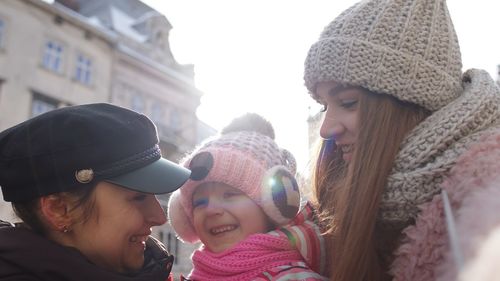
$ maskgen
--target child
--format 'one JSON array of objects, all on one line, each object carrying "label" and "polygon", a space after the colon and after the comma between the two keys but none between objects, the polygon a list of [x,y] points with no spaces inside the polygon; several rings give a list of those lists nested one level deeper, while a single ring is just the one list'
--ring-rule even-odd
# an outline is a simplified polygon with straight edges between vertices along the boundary
[{"label": "child", "polygon": [[323,272],[325,263],[323,241],[318,227],[313,221],[312,207],[307,202],[299,213],[300,193],[295,177],[295,159],[291,153],[278,147],[274,141],[274,131],[270,123],[257,114],[248,114],[234,120],[230,125],[223,129],[220,136],[206,141],[183,161],[183,165],[190,168],[192,172],[191,177],[177,192],[173,193],[169,201],[168,211],[171,225],[183,241],[193,243],[201,240],[203,246],[192,254],[193,269],[188,278],[194,280],[327,280],[319,274]]}]

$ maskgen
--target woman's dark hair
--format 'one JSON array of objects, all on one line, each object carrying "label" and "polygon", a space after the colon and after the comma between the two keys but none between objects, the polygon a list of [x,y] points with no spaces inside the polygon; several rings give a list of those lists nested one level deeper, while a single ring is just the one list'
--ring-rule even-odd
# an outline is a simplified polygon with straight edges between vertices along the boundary
[{"label": "woman's dark hair", "polygon": [[[63,192],[54,194],[54,195],[64,197],[65,200],[71,200],[71,208],[67,212],[72,212],[80,208],[81,213],[76,222],[86,222],[95,211],[95,200],[92,199],[92,195],[96,185],[91,186],[93,187],[81,187],[69,192]],[[29,201],[12,203],[12,207],[16,215],[30,228],[35,232],[42,235],[45,235],[47,230],[46,226],[40,217],[40,198],[36,198]]]}]

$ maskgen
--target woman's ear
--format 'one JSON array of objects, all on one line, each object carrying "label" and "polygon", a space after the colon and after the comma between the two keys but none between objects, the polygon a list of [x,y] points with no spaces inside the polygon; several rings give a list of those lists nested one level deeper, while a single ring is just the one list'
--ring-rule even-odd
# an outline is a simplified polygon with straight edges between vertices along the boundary
[{"label": "woman's ear", "polygon": [[52,195],[44,196],[40,198],[40,208],[42,217],[48,224],[48,229],[62,232],[68,232],[72,223],[72,219],[69,213],[70,206],[67,198],[58,194],[59,195]]}]

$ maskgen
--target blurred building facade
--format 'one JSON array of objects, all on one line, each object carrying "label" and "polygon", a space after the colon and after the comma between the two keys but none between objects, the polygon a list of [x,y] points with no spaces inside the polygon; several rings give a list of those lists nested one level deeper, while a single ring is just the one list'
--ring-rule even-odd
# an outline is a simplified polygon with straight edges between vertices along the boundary
[{"label": "blurred building facade", "polygon": [[499,87],[500,85],[500,64],[498,65],[497,66],[497,73],[496,82]]},{"label": "blurred building facade", "polygon": [[[20,0],[16,1],[0,1],[0,130],[47,111],[63,106],[99,102],[109,102],[143,113],[151,118],[157,126],[160,137],[160,144],[164,157],[176,162],[201,140],[215,133],[214,129],[197,119],[195,112],[200,103],[201,93],[194,84],[194,65],[182,65],[176,62],[171,52],[168,37],[171,26],[166,17],[138,0],[57,0],[53,3],[40,0]],[[191,267],[189,256],[195,247],[178,242],[169,224],[154,230],[155,235],[162,240],[176,257],[174,273],[187,273]],[[0,202],[0,219],[15,221],[9,205]],[[165,208],[169,195],[160,197]]]}]

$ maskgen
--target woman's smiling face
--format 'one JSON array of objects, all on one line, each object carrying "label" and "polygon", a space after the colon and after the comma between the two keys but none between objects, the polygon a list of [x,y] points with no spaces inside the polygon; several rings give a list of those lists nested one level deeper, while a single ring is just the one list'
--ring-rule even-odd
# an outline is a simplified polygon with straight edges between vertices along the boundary
[{"label": "woman's smiling face", "polygon": [[243,192],[224,183],[213,182],[210,182],[199,185],[193,194],[192,200],[193,208],[193,221],[195,230],[201,241],[208,250],[217,253],[221,252],[232,247],[242,240],[252,234],[259,233],[264,233],[270,230],[270,223],[268,218],[259,206]]},{"label": "woman's smiling face", "polygon": [[142,268],[144,261],[145,242],[151,233],[151,227],[166,223],[166,216],[158,201],[154,195],[137,192],[106,182],[100,182],[96,187],[93,194],[94,200],[93,212],[88,220],[71,226],[71,231],[67,233],[71,246],[75,247],[87,257],[93,263],[109,270],[122,273],[135,272]]},{"label": "woman's smiling face", "polygon": [[342,156],[345,162],[350,162],[353,154],[353,150],[359,131],[359,102],[360,98],[364,93],[360,88],[341,85],[335,82],[322,82],[317,85],[315,94],[318,100],[324,107],[324,118],[320,130],[320,137],[327,139],[334,139],[336,145],[342,152]]}]

